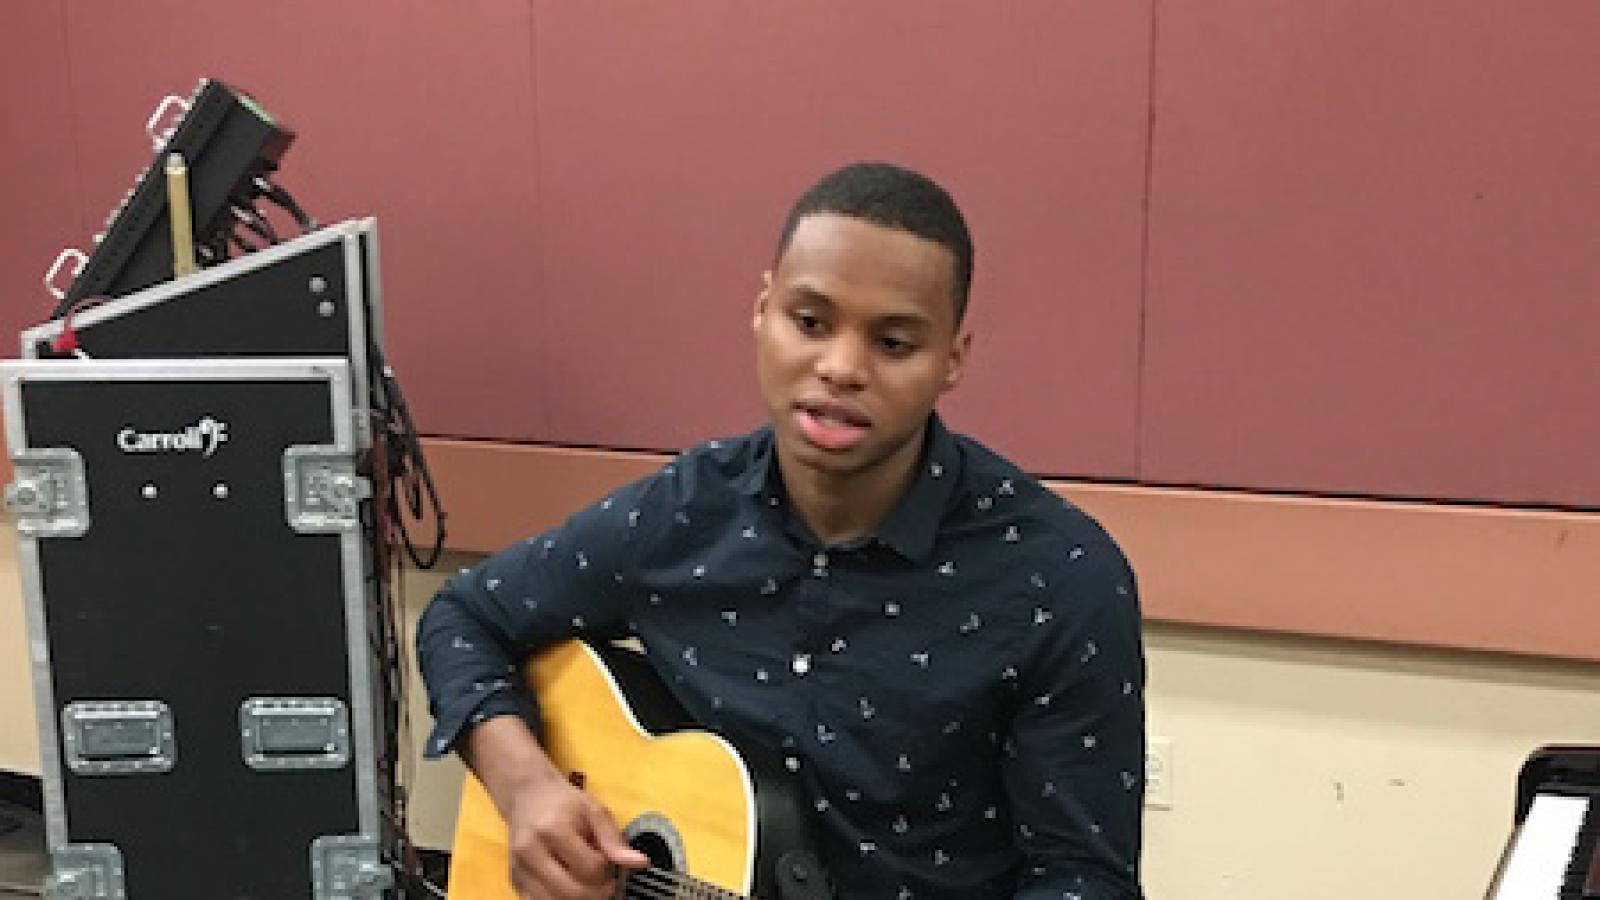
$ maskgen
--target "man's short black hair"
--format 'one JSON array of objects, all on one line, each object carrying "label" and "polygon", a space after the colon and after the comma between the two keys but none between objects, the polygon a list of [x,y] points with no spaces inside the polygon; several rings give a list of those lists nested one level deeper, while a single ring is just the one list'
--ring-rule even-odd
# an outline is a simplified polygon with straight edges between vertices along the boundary
[{"label": "man's short black hair", "polygon": [[956,323],[963,321],[972,277],[974,250],[968,228],[956,203],[944,189],[922,174],[884,161],[851,163],[823,177],[796,201],[785,222],[779,239],[776,258],[782,257],[800,220],[814,214],[836,214],[906,231],[946,247],[954,256],[953,286]]}]

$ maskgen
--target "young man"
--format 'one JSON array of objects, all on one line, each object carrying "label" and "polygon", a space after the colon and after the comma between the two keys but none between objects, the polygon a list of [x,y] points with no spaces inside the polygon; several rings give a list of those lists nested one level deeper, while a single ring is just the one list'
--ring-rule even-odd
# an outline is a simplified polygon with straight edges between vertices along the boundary
[{"label": "young man", "polygon": [[920,174],[887,164],[855,164],[824,177],[792,209],[753,309],[758,378],[771,423],[750,435],[701,445],[541,537],[504,551],[455,579],[433,600],[419,627],[419,651],[436,721],[428,751],[457,750],[483,782],[511,829],[514,885],[528,897],[599,898],[613,890],[612,867],[641,864],[597,803],[562,778],[533,737],[534,703],[505,674],[526,652],[575,635],[635,634],[687,710],[747,753],[782,759],[807,794],[817,844],[840,896],[886,898],[1137,898],[1142,799],[1144,666],[1133,574],[1115,544],[1091,519],[982,446],[946,430],[932,408],[962,377],[972,339],[963,322],[974,257],[967,227],[951,197]]}]

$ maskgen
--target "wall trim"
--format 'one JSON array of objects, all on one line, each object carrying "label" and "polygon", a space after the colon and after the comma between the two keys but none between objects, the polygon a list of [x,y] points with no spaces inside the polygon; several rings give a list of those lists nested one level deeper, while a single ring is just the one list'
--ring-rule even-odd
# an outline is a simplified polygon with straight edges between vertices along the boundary
[{"label": "wall trim", "polygon": [[[1386,642],[1600,661],[1600,628],[1592,627],[1600,604],[1600,514],[1490,508],[1409,502],[1256,495],[1241,492],[1103,485],[1051,480],[1049,486],[1099,519],[1121,543],[1138,573],[1145,615],[1154,620]],[[650,474],[670,457],[663,454],[429,438],[424,445],[449,518],[449,548],[484,553],[546,530],[622,483]]]}]

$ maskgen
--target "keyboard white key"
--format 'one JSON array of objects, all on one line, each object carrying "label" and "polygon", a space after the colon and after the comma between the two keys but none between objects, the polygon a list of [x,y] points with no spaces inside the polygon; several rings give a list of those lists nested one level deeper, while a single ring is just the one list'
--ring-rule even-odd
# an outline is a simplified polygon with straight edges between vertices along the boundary
[{"label": "keyboard white key", "polygon": [[1538,794],[1534,798],[1527,815],[1518,830],[1496,889],[1490,900],[1556,900],[1591,799],[1587,797]]}]

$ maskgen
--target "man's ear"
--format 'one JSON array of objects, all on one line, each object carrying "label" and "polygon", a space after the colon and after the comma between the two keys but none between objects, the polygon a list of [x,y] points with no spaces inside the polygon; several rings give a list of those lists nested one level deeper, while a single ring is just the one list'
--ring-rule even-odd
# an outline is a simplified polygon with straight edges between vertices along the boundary
[{"label": "man's ear", "polygon": [[752,322],[752,329],[758,331],[766,314],[772,285],[772,270],[765,270],[761,277],[762,285],[755,300]]},{"label": "man's ear", "polygon": [[947,392],[957,387],[963,377],[973,338],[972,331],[968,328],[963,327],[958,333],[950,348],[947,368],[941,392]]}]

